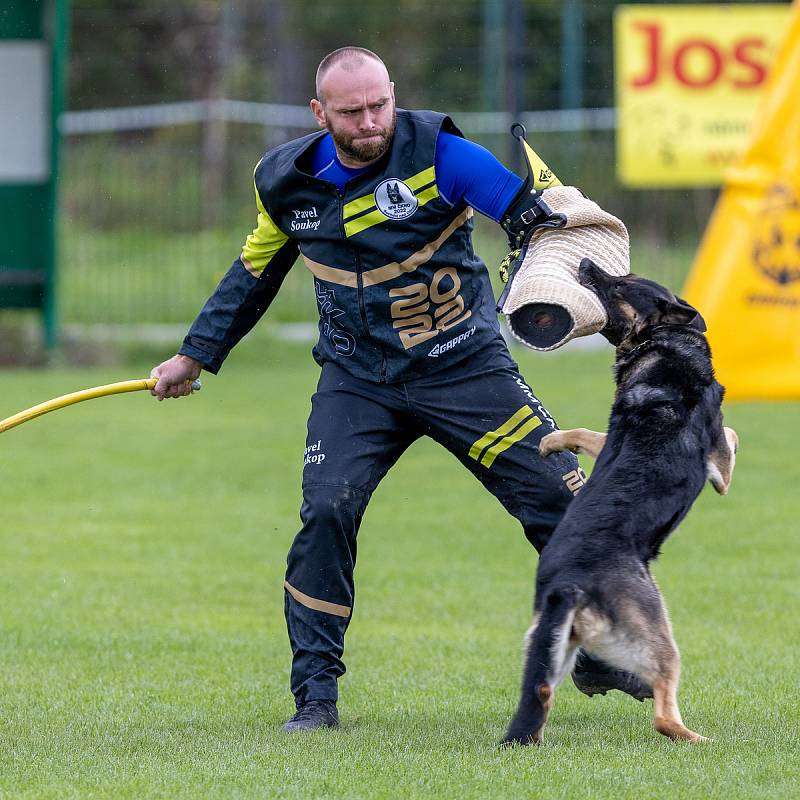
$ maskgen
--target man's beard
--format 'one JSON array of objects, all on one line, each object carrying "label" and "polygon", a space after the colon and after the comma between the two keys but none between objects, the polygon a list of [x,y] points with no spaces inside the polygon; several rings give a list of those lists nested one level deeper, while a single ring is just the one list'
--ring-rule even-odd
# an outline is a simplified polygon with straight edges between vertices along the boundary
[{"label": "man's beard", "polygon": [[386,153],[391,144],[396,124],[396,112],[393,112],[390,127],[377,130],[369,135],[381,138],[368,141],[359,141],[359,137],[347,135],[335,130],[328,121],[326,126],[331,135],[338,150],[353,160],[365,163],[373,162]]}]

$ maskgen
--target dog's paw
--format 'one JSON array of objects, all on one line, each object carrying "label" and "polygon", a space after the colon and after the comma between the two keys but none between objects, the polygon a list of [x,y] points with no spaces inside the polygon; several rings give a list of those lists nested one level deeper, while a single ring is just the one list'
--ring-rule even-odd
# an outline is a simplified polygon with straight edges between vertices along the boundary
[{"label": "dog's paw", "polygon": [[543,738],[543,724],[538,728],[533,728],[524,721],[513,720],[509,726],[501,743],[501,747],[541,745]]},{"label": "dog's paw", "polygon": [[525,747],[533,745],[537,746],[541,744],[541,739],[537,739],[533,736],[518,736],[510,734],[506,734],[505,736],[498,746],[502,749],[506,749],[516,747]]},{"label": "dog's paw", "polygon": [[545,457],[553,453],[562,452],[569,448],[563,431],[555,431],[542,438],[539,444],[538,449],[541,456]]}]

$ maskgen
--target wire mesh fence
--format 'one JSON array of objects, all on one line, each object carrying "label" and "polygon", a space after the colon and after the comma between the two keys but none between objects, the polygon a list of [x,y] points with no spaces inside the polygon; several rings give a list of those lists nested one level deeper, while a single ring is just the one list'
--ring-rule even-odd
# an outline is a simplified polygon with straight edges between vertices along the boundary
[{"label": "wire mesh fence", "polygon": [[[188,323],[238,253],[256,218],[252,181],[252,170],[265,149],[278,141],[313,130],[310,111],[291,106],[269,122],[224,121],[223,148],[211,161],[208,154],[209,114],[198,120],[184,119],[190,109],[182,105],[165,116],[164,109],[140,110],[140,120],[112,112],[66,116],[62,194],[60,298],[62,319],[68,323]],[[529,141],[565,183],[577,185],[602,205],[625,220],[631,230],[635,268],[676,287],[681,285],[714,197],[704,191],[636,192],[622,190],[615,181],[613,113],[604,109],[578,114],[528,115]],[[518,169],[516,143],[507,131],[510,114],[453,114],[466,133]],[[289,276],[269,317],[277,321],[313,320],[315,310],[310,280],[300,262]],[[476,247],[492,271],[505,252],[504,236],[496,224],[479,223],[476,233]],[[240,114],[258,118],[256,103],[249,105]],[[300,124],[302,113],[309,119],[305,127]]]}]

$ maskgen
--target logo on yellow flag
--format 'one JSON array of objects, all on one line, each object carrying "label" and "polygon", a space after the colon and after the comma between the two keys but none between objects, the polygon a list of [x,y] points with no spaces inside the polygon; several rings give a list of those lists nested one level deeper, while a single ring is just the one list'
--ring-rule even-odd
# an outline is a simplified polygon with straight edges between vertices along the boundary
[{"label": "logo on yellow flag", "polygon": [[[767,191],[764,202],[764,209],[755,226],[752,253],[752,262],[756,269],[765,277],[782,287],[800,280],[800,199],[791,186],[775,185]],[[750,297],[751,302],[771,302],[770,298]],[[800,300],[793,298],[784,298],[791,305],[800,304]]]}]

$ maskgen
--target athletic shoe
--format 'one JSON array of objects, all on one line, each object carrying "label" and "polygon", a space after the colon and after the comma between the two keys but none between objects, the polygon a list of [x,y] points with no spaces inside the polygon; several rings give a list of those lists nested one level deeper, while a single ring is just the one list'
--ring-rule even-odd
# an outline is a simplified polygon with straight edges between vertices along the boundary
[{"label": "athletic shoe", "polygon": [[334,728],[339,726],[339,718],[335,701],[329,700],[312,700],[299,707],[297,711],[283,726],[283,730],[288,733],[311,731],[326,727]]}]

